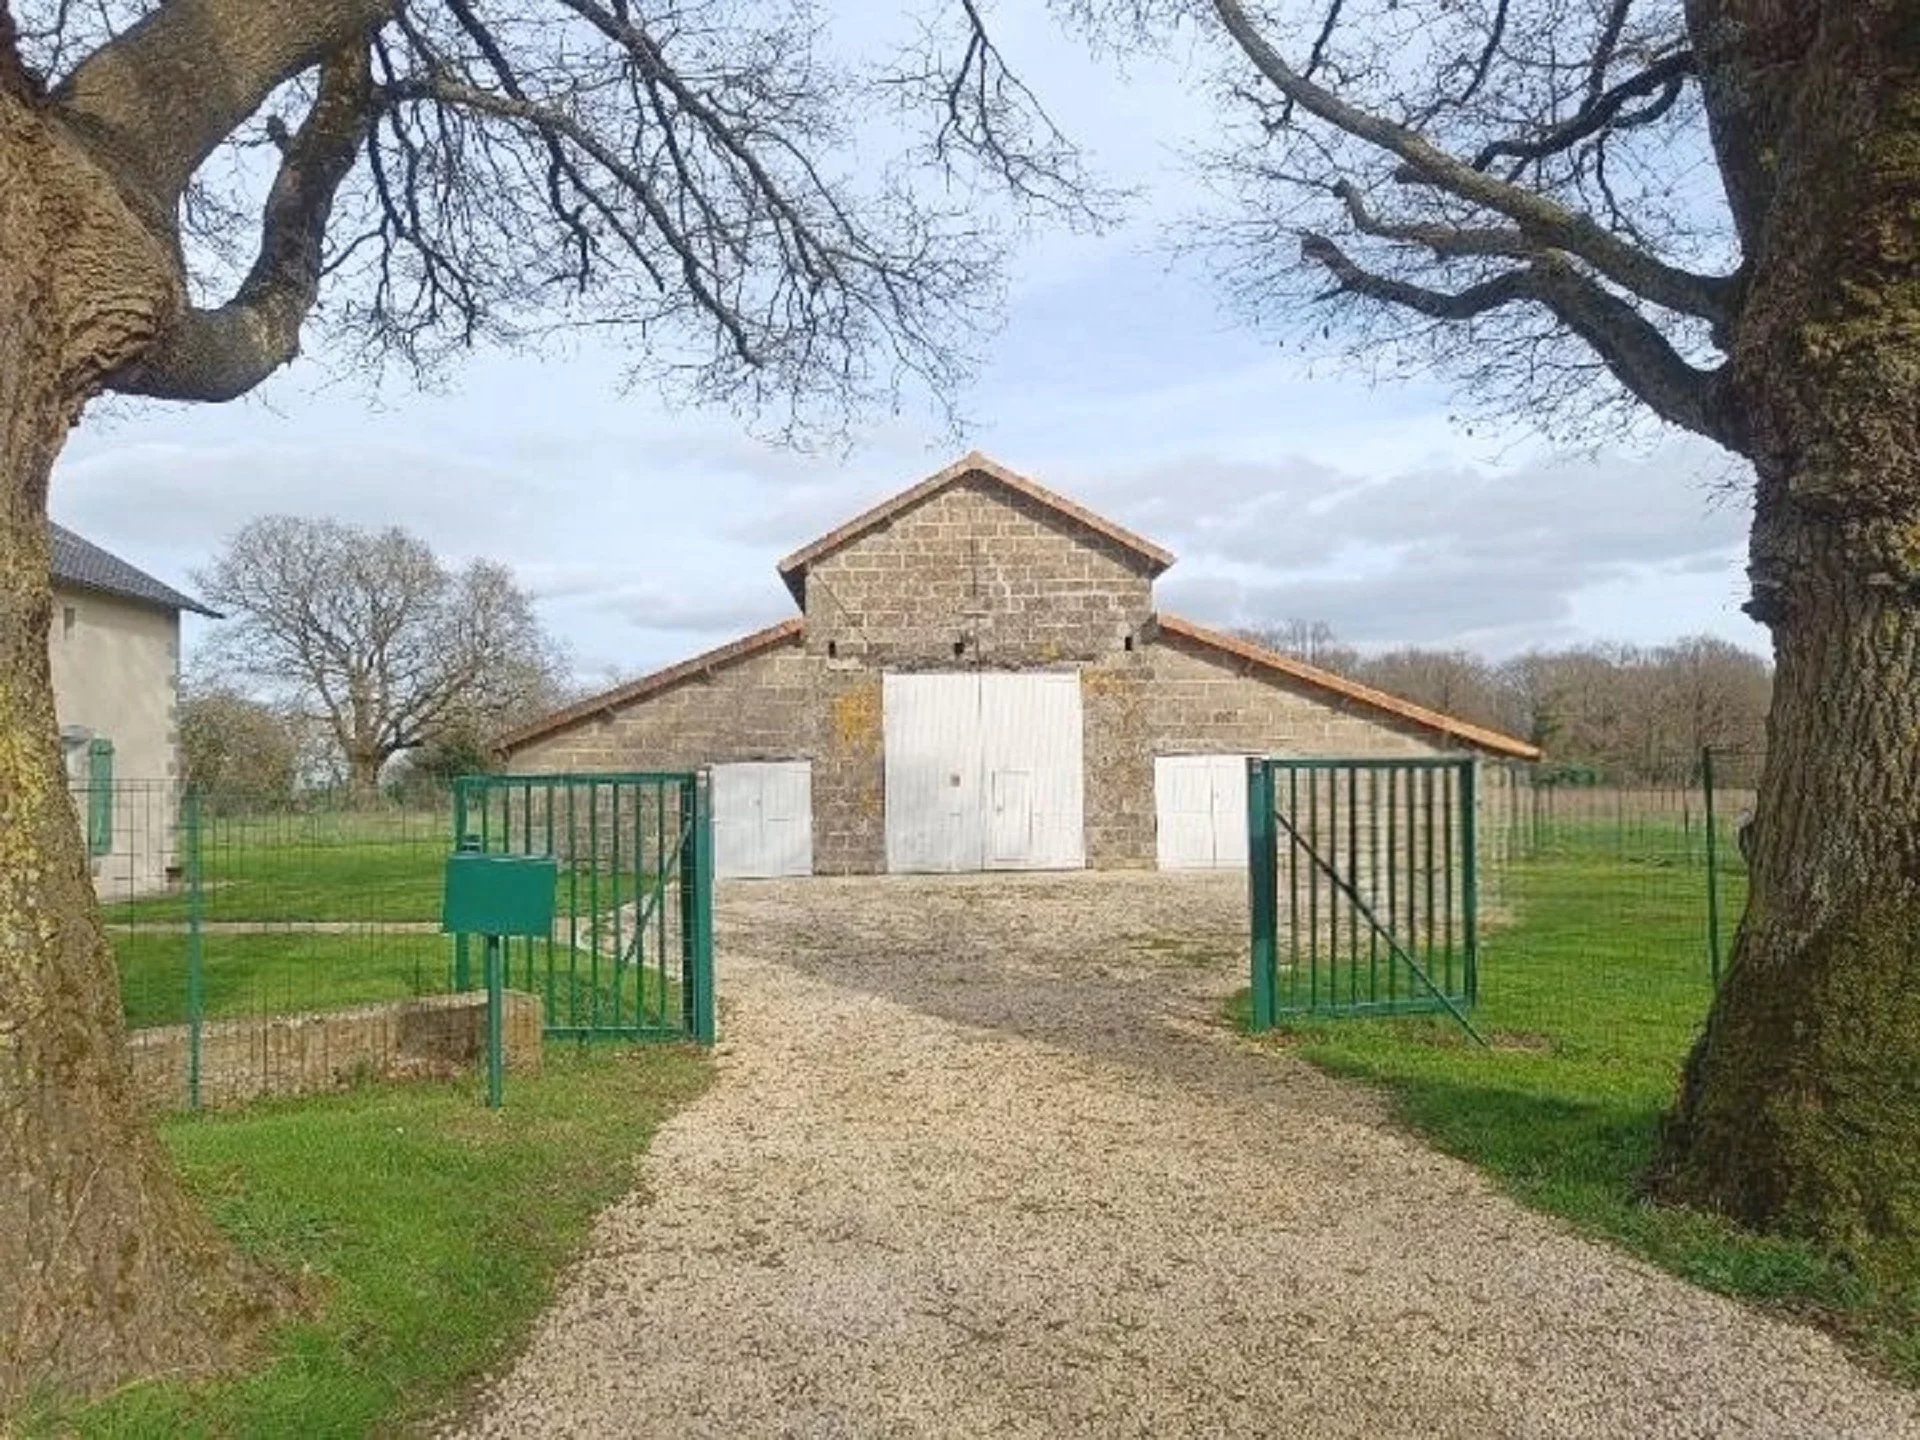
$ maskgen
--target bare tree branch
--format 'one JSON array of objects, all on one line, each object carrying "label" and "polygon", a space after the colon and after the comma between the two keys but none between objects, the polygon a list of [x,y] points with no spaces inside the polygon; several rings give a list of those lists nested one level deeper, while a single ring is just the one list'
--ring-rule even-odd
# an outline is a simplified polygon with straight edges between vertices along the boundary
[{"label": "bare tree branch", "polygon": [[1722,401],[1720,372],[1698,371],[1679,356],[1660,331],[1625,302],[1585,276],[1562,257],[1549,253],[1457,292],[1438,291],[1364,269],[1326,236],[1308,233],[1301,243],[1302,257],[1326,268],[1341,291],[1396,305],[1439,320],[1462,321],[1519,301],[1540,304],[1589,344],[1619,381],[1665,420],[1735,447],[1738,432]]},{"label": "bare tree branch", "polygon": [[[1645,70],[1594,97],[1578,114],[1536,136],[1503,138],[1488,143],[1475,156],[1472,167],[1483,170],[1504,156],[1529,161],[1560,152],[1610,126],[1621,127],[1646,123],[1663,115],[1674,103],[1685,80],[1696,73],[1694,52],[1683,50],[1662,58]],[[1657,93],[1657,98],[1648,106],[1633,112],[1624,111],[1628,101]]]},{"label": "bare tree branch", "polygon": [[354,162],[372,117],[371,69],[364,41],[354,40],[332,53],[322,66],[318,95],[301,127],[286,142],[280,167],[266,203],[258,258],[233,299],[214,310],[189,309],[136,366],[109,379],[110,388],[126,393],[173,399],[226,400],[244,393],[298,353],[301,327],[318,294],[325,234],[336,192]]},{"label": "bare tree branch", "polygon": [[6,0],[0,0],[0,89],[22,97],[34,97],[39,93],[40,85],[38,78],[25,63],[20,50],[18,25]]},{"label": "bare tree branch", "polygon": [[89,55],[55,90],[63,117],[122,175],[138,184],[169,212],[204,159],[262,104],[274,89],[389,18],[398,0],[170,0]]},{"label": "bare tree branch", "polygon": [[1316,117],[1399,158],[1403,163],[1396,177],[1407,183],[1426,184],[1509,217],[1536,242],[1580,256],[1612,281],[1663,307],[1725,325],[1732,282],[1722,277],[1700,275],[1669,264],[1639,249],[1583,214],[1576,213],[1540,191],[1514,185],[1472,167],[1433,144],[1425,135],[1353,105],[1294,71],[1266,39],[1237,0],[1214,0],[1214,7],[1236,44],[1270,83]]}]

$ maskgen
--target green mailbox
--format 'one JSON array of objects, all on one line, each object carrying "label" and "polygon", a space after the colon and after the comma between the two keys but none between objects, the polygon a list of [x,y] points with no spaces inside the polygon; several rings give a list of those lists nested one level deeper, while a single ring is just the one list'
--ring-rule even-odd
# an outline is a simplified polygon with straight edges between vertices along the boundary
[{"label": "green mailbox", "polygon": [[552,857],[500,855],[461,850],[448,857],[443,896],[442,930],[447,933],[501,937],[512,936],[545,938],[551,933],[555,904],[557,865]]},{"label": "green mailbox", "polygon": [[[481,852],[470,838],[447,861],[443,894],[442,931],[458,936],[483,935],[486,940],[488,1106],[499,1108],[503,1089],[503,1001],[504,979],[503,939],[509,937],[549,938],[552,932],[557,874],[557,863],[552,857],[490,854]],[[465,985],[464,953],[461,949],[456,984]]]}]

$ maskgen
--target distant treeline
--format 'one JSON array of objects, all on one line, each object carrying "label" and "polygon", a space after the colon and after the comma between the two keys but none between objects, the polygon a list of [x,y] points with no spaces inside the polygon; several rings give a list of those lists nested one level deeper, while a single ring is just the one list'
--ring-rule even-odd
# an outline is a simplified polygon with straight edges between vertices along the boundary
[{"label": "distant treeline", "polygon": [[1602,643],[1555,650],[1534,650],[1498,663],[1467,651],[1407,647],[1368,655],[1341,641],[1325,622],[1293,621],[1240,632],[1258,643],[1437,710],[1532,741],[1545,749],[1550,765],[1574,780],[1582,770],[1603,778],[1664,780],[1693,765],[1705,745],[1751,755],[1763,749],[1772,669],[1766,660],[1724,640],[1702,634],[1655,647]]}]

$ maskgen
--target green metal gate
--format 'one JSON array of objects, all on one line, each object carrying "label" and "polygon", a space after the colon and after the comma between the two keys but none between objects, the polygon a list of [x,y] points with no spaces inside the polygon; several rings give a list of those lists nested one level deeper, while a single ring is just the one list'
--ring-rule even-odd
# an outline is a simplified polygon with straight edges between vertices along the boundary
[{"label": "green metal gate", "polygon": [[[713,851],[709,782],[704,772],[466,776],[455,781],[453,837],[491,853],[552,856],[558,865],[555,925],[550,936],[505,941],[506,985],[542,997],[547,1036],[583,1039],[681,1039],[710,1044],[715,1034],[712,919]],[[482,982],[479,949],[460,936],[455,942],[453,987],[462,991]]]},{"label": "green metal gate", "polygon": [[1469,759],[1250,759],[1248,795],[1253,1028],[1270,1029],[1281,1016],[1330,1016],[1447,1011],[1478,1038],[1464,1012],[1477,1000],[1478,937],[1474,762]]}]

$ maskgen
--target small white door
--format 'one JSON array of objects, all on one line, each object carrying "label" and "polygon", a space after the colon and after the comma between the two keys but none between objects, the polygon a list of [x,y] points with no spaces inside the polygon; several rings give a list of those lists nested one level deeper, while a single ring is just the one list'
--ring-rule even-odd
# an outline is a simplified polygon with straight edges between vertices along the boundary
[{"label": "small white door", "polygon": [[1155,757],[1156,843],[1158,867],[1167,870],[1235,868],[1244,866],[1247,857],[1246,810],[1246,757],[1241,755],[1192,755]]},{"label": "small white door", "polygon": [[718,878],[765,878],[812,874],[811,767],[808,761],[734,763],[714,766],[711,771],[715,873]]},{"label": "small white door", "polygon": [[1081,700],[1077,673],[967,672],[884,676],[883,688],[885,757],[885,806],[888,867],[894,871],[1076,868],[1084,864]]}]

